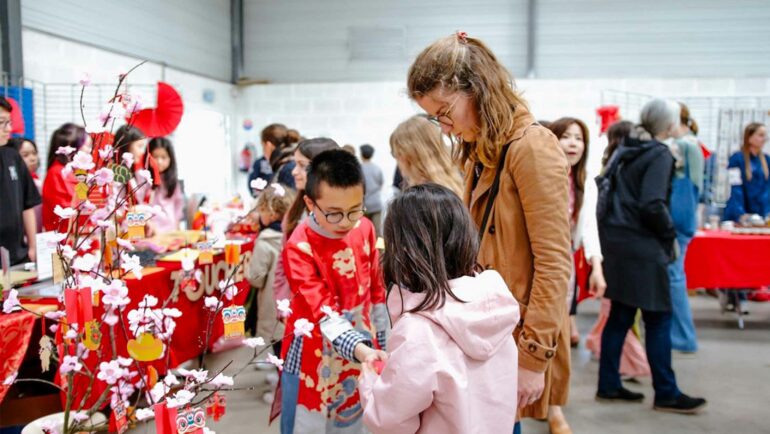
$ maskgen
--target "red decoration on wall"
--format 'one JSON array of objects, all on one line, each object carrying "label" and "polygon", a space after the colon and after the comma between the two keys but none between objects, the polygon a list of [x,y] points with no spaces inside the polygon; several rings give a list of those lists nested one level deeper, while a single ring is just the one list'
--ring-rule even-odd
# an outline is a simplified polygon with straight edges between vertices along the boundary
[{"label": "red decoration on wall", "polygon": [[184,111],[184,107],[182,99],[178,92],[169,84],[162,82],[158,82],[158,86],[156,107],[141,110],[128,117],[127,121],[142,131],[149,137],[161,137],[169,135],[176,129],[180,122]]}]

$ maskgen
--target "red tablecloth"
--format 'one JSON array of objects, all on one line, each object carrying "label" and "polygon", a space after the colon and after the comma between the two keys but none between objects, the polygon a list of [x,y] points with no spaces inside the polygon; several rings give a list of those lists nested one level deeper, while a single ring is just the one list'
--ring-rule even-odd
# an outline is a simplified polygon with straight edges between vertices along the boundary
[{"label": "red tablecloth", "polygon": [[770,284],[770,236],[758,235],[738,235],[727,232],[715,231],[697,233],[688,248],[685,260],[685,267],[688,288],[756,288]]},{"label": "red tablecloth", "polygon": [[0,314],[0,402],[2,402],[10,387],[2,384],[7,377],[18,370],[21,365],[28,348],[34,325],[37,317],[31,313],[27,312],[19,312],[10,314]]}]

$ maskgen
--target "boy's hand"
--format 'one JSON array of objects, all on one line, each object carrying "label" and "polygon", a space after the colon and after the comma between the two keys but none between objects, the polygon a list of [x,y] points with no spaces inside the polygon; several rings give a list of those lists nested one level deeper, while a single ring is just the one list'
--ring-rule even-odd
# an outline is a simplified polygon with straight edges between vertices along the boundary
[{"label": "boy's hand", "polygon": [[373,349],[363,343],[359,343],[354,350],[354,354],[357,360],[361,361],[363,370],[378,373],[374,363],[376,362],[384,363],[388,358],[388,354],[383,351]]}]

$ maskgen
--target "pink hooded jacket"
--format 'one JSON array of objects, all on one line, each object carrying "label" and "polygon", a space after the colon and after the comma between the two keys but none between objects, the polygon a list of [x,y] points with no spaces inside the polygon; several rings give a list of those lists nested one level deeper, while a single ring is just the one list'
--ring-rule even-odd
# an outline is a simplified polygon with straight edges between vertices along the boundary
[{"label": "pink hooded jacket", "polygon": [[381,375],[366,372],[360,377],[359,390],[364,412],[364,424],[375,434],[427,433],[492,434],[512,433],[517,411],[517,376],[518,352],[512,334],[519,320],[519,307],[500,275],[494,271],[486,271],[474,277],[467,276],[449,281],[454,294],[467,303],[461,303],[449,297],[441,309],[412,313],[406,312],[420,304],[425,295],[394,288],[388,296],[388,306],[393,326],[387,345],[390,356]]}]

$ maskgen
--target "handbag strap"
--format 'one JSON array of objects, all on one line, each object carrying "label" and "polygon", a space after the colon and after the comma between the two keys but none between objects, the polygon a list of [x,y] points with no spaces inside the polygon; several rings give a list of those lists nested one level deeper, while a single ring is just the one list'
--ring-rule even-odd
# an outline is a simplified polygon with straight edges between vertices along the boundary
[{"label": "handbag strap", "polygon": [[499,186],[501,174],[503,169],[507,152],[511,144],[509,143],[502,147],[500,158],[497,166],[494,180],[489,192],[489,196],[486,205],[479,231],[479,246],[483,240],[483,239],[491,212],[497,195],[499,191]]}]

